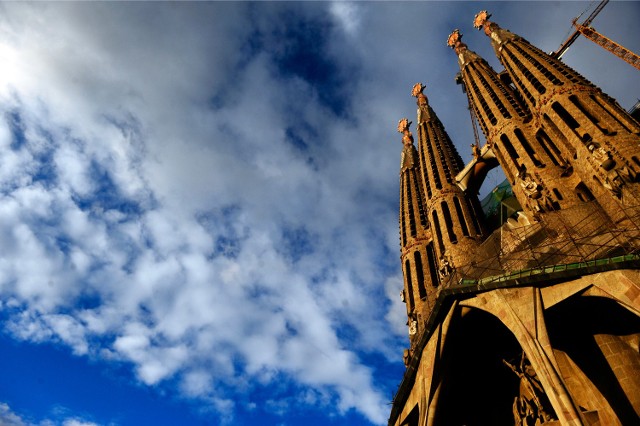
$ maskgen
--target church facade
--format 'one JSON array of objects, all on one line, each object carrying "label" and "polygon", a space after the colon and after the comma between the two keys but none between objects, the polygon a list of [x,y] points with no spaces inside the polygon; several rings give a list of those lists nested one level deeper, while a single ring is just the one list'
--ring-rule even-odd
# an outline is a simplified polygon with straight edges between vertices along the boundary
[{"label": "church facade", "polygon": [[[640,124],[615,101],[573,69],[539,49],[520,36],[500,27],[485,10],[476,15],[474,25],[485,32],[505,70],[498,72],[464,44],[460,30],[453,31],[447,41],[457,58],[461,73],[457,76],[487,142],[484,147],[474,146],[473,162],[465,165],[418,82],[412,89],[418,107],[414,132],[406,117],[397,124],[403,143],[400,172],[400,242],[404,287],[400,296],[406,305],[409,347],[404,354],[406,370],[392,404],[389,425],[640,425]],[[495,230],[487,224],[476,194],[488,170],[501,166],[521,209],[506,215]]]}]

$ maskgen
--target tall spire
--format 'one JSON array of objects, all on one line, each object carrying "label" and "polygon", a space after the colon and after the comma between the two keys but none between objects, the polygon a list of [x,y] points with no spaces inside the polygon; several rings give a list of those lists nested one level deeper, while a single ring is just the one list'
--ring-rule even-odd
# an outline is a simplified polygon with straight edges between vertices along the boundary
[{"label": "tall spire", "polygon": [[402,134],[403,151],[401,155],[400,178],[400,213],[399,217],[401,252],[401,257],[404,279],[404,287],[401,296],[406,305],[407,311],[410,341],[412,345],[416,342],[421,325],[428,317],[435,298],[438,282],[431,230],[425,215],[425,199],[421,179],[419,157],[413,142],[413,137],[409,129],[411,123],[408,119],[404,118],[399,121],[397,130]]},{"label": "tall spire", "polygon": [[572,172],[568,163],[555,145],[543,131],[536,132],[531,123],[531,113],[512,89],[500,79],[498,75],[484,59],[469,49],[462,41],[462,35],[457,28],[448,36],[447,44],[457,53],[462,79],[470,104],[474,110],[490,148],[502,167],[514,190],[514,194],[529,217],[533,218],[544,212],[570,207],[581,202],[576,195],[565,191],[566,186],[576,187],[579,182]]},{"label": "tall spire", "polygon": [[412,94],[417,100],[418,110],[417,110],[419,150],[419,157],[423,183],[426,193],[426,213],[433,233],[434,251],[438,258],[440,274],[444,279],[452,267],[470,264],[472,249],[482,240],[484,231],[481,219],[483,215],[476,194],[465,194],[456,184],[455,177],[465,165],[445,130],[443,125],[429,104],[426,96],[423,92],[425,86],[419,82],[413,86]]},{"label": "tall spire", "polygon": [[490,37],[495,52],[517,90],[521,93],[533,116],[533,125],[544,132],[556,145],[564,158],[572,161],[575,169],[580,175],[582,182],[581,187],[571,188],[580,198],[597,198],[611,217],[619,214],[620,207],[640,204],[640,187],[638,180],[640,173],[640,158],[638,154],[638,137],[640,125],[611,98],[573,69],[534,46],[521,37],[504,29],[488,19],[492,16],[485,10],[475,15],[474,26]]}]

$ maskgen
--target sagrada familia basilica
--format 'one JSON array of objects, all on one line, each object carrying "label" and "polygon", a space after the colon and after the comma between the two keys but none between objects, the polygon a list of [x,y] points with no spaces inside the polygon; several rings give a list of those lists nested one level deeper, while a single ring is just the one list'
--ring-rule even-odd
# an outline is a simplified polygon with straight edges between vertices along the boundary
[{"label": "sagrada familia basilica", "polygon": [[[461,85],[487,142],[483,147],[474,145],[474,160],[465,165],[424,93],[426,87],[418,82],[412,89],[418,105],[414,131],[410,119],[401,119],[398,126],[403,145],[400,172],[400,240],[404,287],[401,296],[406,305],[409,347],[404,354],[406,370],[392,404],[389,425],[640,425],[640,124],[610,96],[558,59],[538,49],[522,37],[499,26],[485,10],[476,15],[474,25],[485,32],[504,70],[499,73],[462,41],[462,35],[457,29],[447,38],[461,69],[456,80]],[[501,166],[510,186],[510,198],[496,201],[502,217],[495,223],[488,222],[476,193],[489,170]]]}]

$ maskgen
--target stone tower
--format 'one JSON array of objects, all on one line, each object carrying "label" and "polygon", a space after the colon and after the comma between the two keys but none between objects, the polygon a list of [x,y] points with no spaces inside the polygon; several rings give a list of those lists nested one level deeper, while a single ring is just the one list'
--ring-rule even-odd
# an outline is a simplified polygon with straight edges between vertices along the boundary
[{"label": "stone tower", "polygon": [[[616,102],[569,67],[545,54],[520,37],[496,26],[485,11],[477,15],[475,24],[485,29],[506,71],[498,73],[462,42],[460,32],[454,31],[447,40],[458,56],[461,80],[488,142],[465,168],[419,84],[412,91],[418,102],[417,151],[406,118],[399,126],[404,145],[401,168],[401,247],[411,348],[405,352],[406,372],[393,401],[389,425],[617,425],[640,424],[640,240],[639,125]],[[483,217],[474,194],[488,168],[501,165],[529,221],[509,220],[491,233],[482,224]],[[473,177],[461,185],[463,174]]]},{"label": "stone tower", "polygon": [[402,135],[403,149],[401,157],[400,176],[400,230],[401,260],[404,279],[404,287],[400,295],[406,305],[410,340],[413,345],[418,334],[418,324],[424,322],[424,318],[428,317],[431,305],[435,299],[435,289],[438,284],[438,278],[436,274],[435,255],[433,248],[433,240],[430,227],[425,215],[425,201],[418,153],[414,145],[413,137],[409,129],[411,122],[405,118],[399,121],[398,130]]},{"label": "stone tower", "polygon": [[462,82],[472,107],[487,141],[487,146],[493,153],[513,187],[514,194],[528,216],[534,218],[545,212],[571,207],[581,202],[574,192],[564,191],[568,187],[575,188],[580,183],[569,162],[563,158],[558,149],[546,136],[534,128],[529,107],[521,102],[519,97],[508,84],[504,83],[488,63],[464,44],[459,30],[455,30],[448,38],[447,44],[455,50],[461,71]]},{"label": "stone tower", "polygon": [[464,168],[464,163],[433,109],[429,106],[427,97],[423,93],[424,85],[417,83],[412,90],[412,95],[417,98],[417,112],[420,168],[426,197],[427,217],[433,230],[434,251],[437,257],[440,276],[446,275],[446,269],[456,267],[451,262],[451,258],[464,259],[482,239],[483,233],[481,209],[476,194],[467,195],[456,185],[455,176]]},{"label": "stone tower", "polygon": [[570,188],[583,199],[596,198],[607,212],[615,216],[621,207],[640,205],[640,188],[635,183],[640,172],[640,156],[638,140],[640,125],[614,100],[573,69],[537,48],[521,37],[500,27],[488,19],[492,16],[486,11],[482,11],[474,18],[474,26],[490,37],[495,53],[505,69],[508,79],[522,96],[533,116],[533,124],[537,137],[561,153],[562,157],[570,161],[581,179],[578,187]]}]

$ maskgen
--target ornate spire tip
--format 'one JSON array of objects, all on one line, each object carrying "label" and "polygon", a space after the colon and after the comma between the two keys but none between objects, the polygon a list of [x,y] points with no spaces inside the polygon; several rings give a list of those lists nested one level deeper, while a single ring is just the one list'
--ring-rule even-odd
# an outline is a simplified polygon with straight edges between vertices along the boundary
[{"label": "ornate spire tip", "polygon": [[459,30],[460,29],[454,29],[448,37],[447,41],[447,45],[451,48],[454,49],[459,41],[461,43],[462,35]]},{"label": "ornate spire tip", "polygon": [[418,97],[423,91],[426,87],[426,86],[421,83],[416,83],[413,87],[411,93],[412,96],[414,97]]},{"label": "ornate spire tip", "polygon": [[404,132],[409,130],[409,126],[413,123],[406,118],[403,118],[399,120],[397,130],[400,133],[404,133]]},{"label": "ornate spire tip", "polygon": [[482,28],[488,20],[492,15],[486,10],[483,10],[476,14],[474,18],[473,25],[476,29],[481,30]]}]

